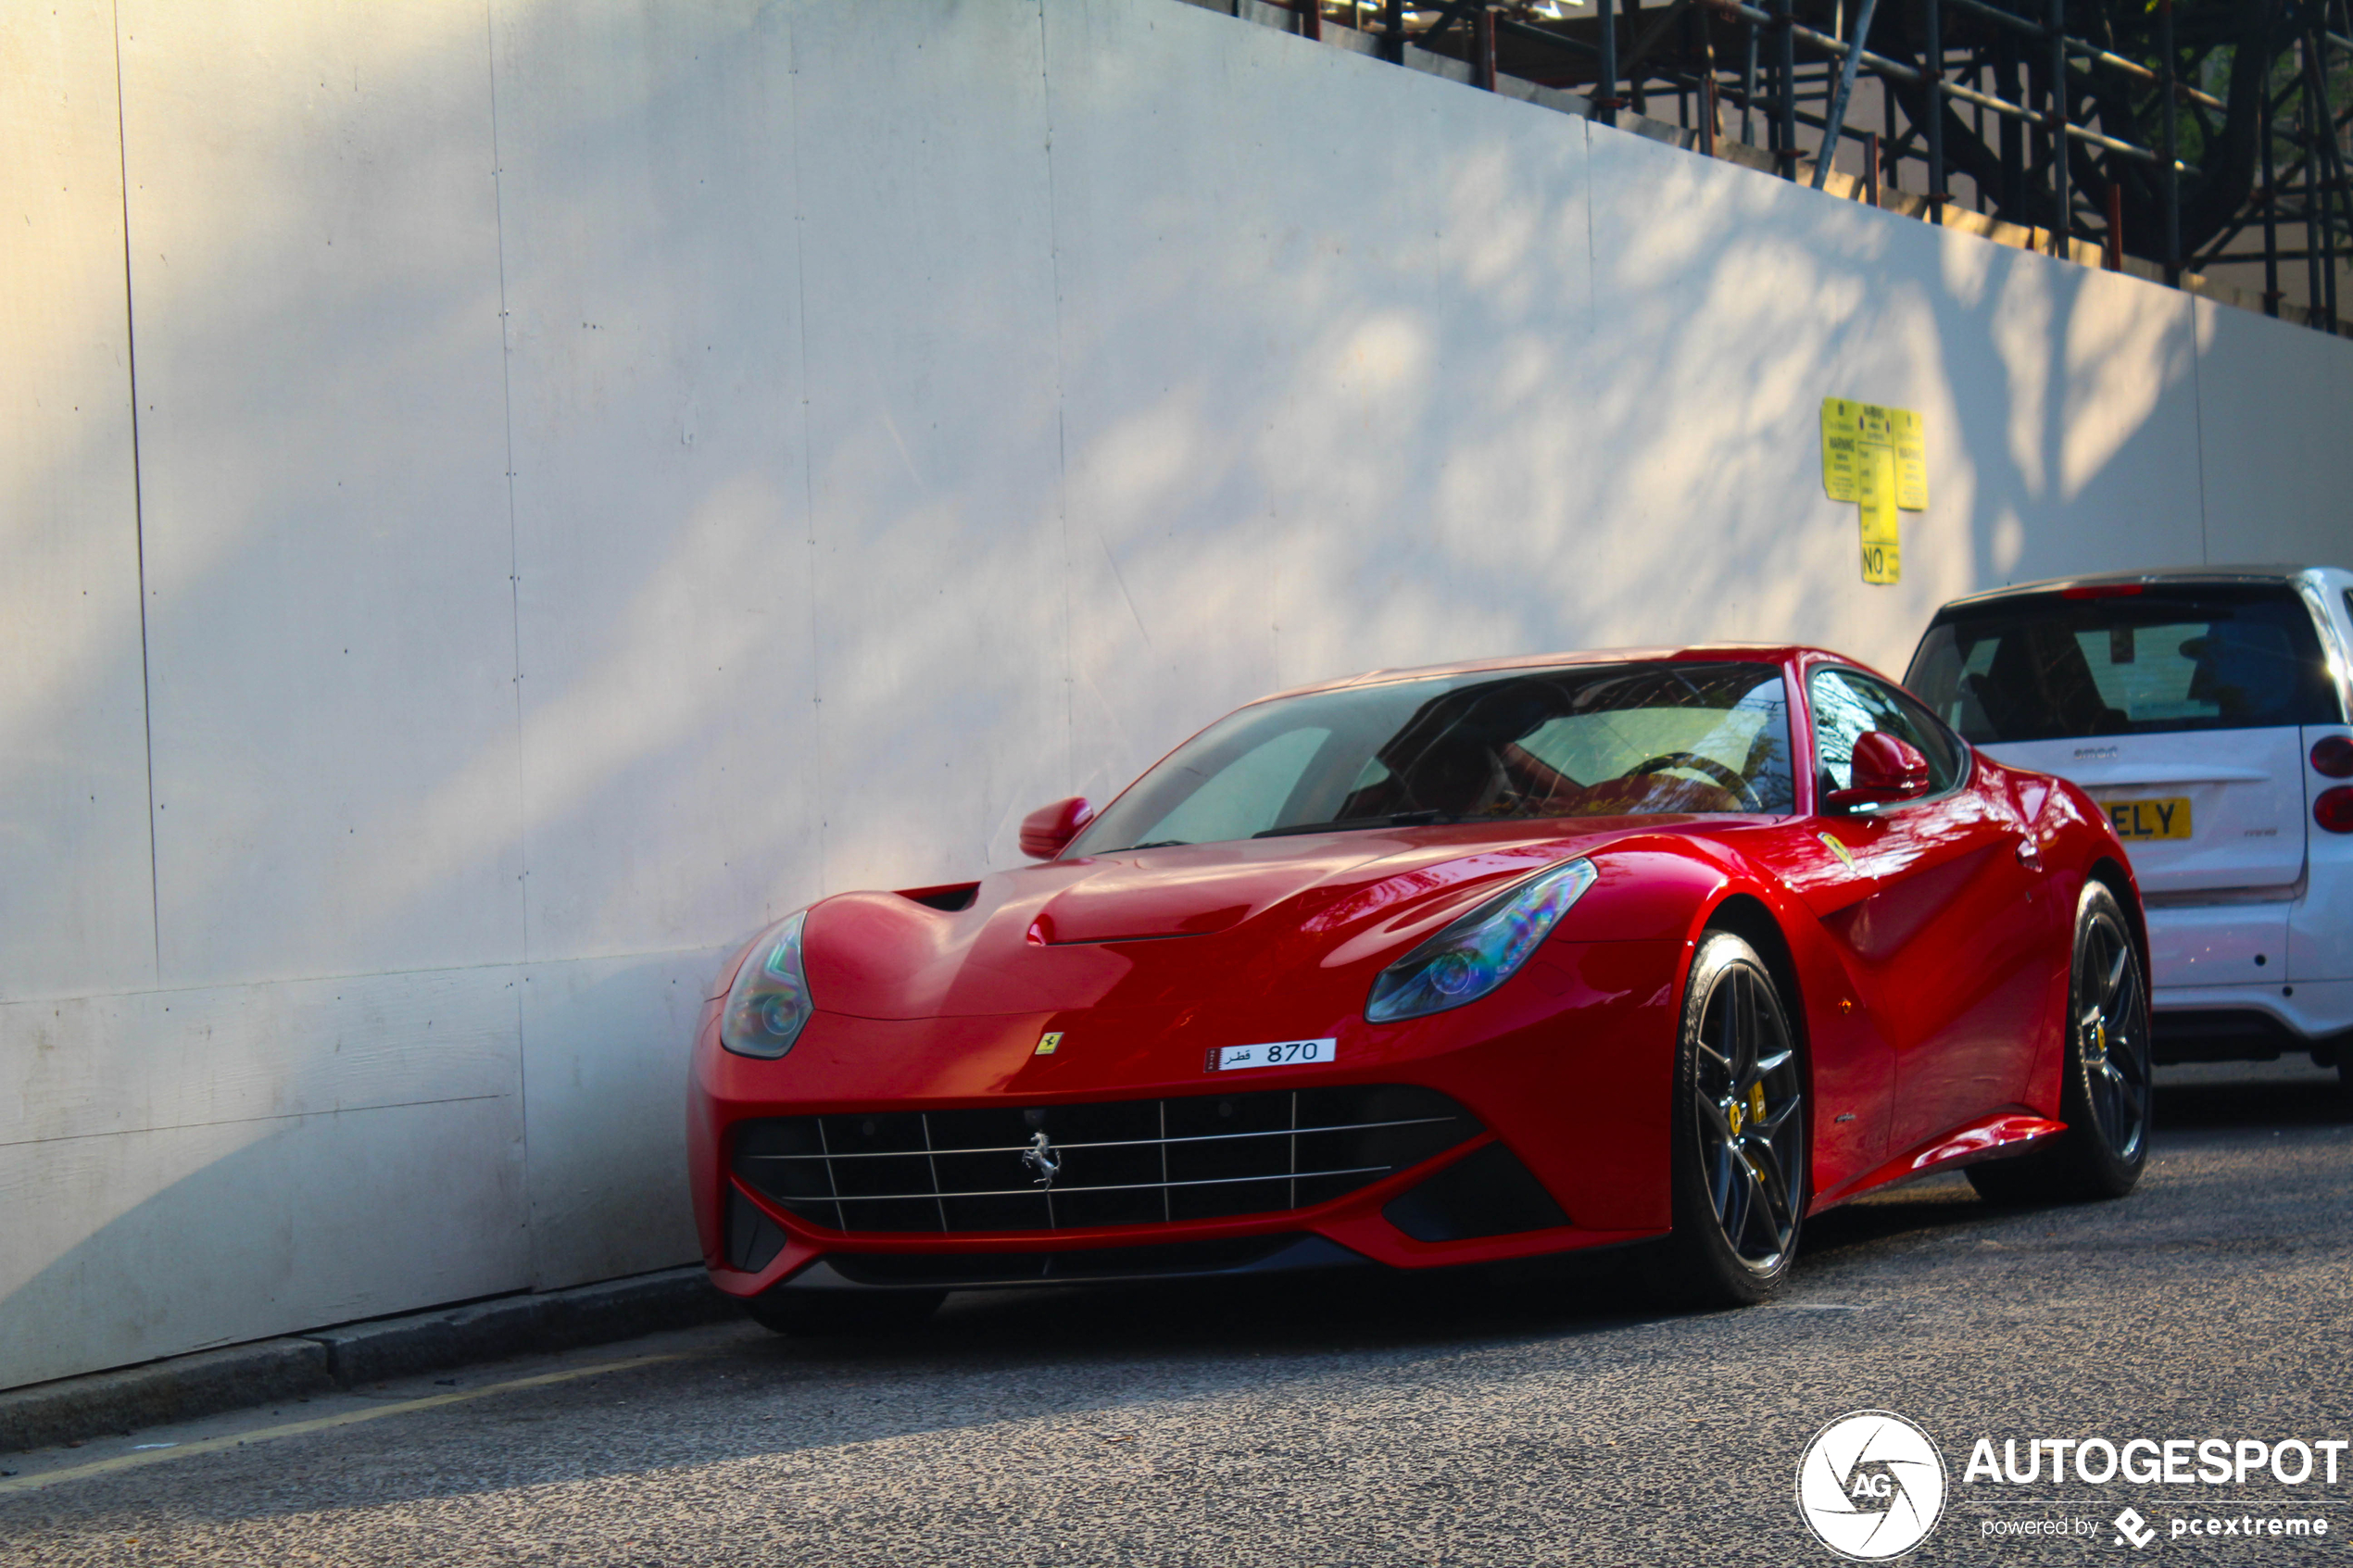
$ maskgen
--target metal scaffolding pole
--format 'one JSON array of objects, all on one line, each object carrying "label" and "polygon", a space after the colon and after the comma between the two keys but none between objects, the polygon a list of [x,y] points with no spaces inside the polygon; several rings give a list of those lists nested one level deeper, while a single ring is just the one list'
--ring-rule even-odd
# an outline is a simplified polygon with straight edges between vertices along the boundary
[{"label": "metal scaffolding pole", "polygon": [[1616,0],[1599,0],[1596,6],[1601,54],[1596,94],[1592,100],[1593,117],[1612,125],[1616,124],[1617,69]]},{"label": "metal scaffolding pole", "polygon": [[2277,226],[2275,160],[2276,116],[2279,102],[2271,95],[2269,73],[2262,89],[2262,114],[2260,131],[2261,206],[2264,239],[2265,284],[2263,294],[2265,314],[2277,319],[2282,294],[2279,282],[2279,250]]},{"label": "metal scaffolding pole", "polygon": [[2066,74],[2065,0],[2049,0],[2048,39],[2050,49],[2047,113],[2049,118],[2054,214],[2052,227],[2052,254],[2063,257],[2071,255],[2069,241],[2071,231],[2071,193],[2070,178],[2069,105]]},{"label": "metal scaffolding pole", "polygon": [[1844,117],[1863,55],[1878,0],[1863,0],[1851,47],[1847,51],[1827,114],[1823,144],[1817,158],[1811,188],[1823,190],[1843,126]]},{"label": "metal scaffolding pole", "polygon": [[1746,22],[1746,46],[1742,92],[1741,142],[1744,144],[1754,145],[1752,112],[1757,86],[1759,43],[1759,26],[1755,20]]},{"label": "metal scaffolding pole", "polygon": [[2339,208],[2347,201],[2345,166],[2335,130],[2335,119],[2328,88],[2327,67],[2328,36],[2324,13],[2315,11],[2311,34],[2309,74],[2313,84],[2315,134],[2327,156],[2328,172],[2320,241],[2323,253],[2324,301],[2316,298],[2313,305],[2324,307],[2326,330],[2335,332],[2338,320],[2337,236],[2341,220]]},{"label": "metal scaffolding pole", "polygon": [[2163,217],[2163,261],[2168,283],[2178,287],[2181,279],[2180,204],[2178,143],[2177,62],[2172,0],[2158,0],[2162,137],[2160,179]]},{"label": "metal scaffolding pole", "polygon": [[1797,151],[1795,141],[1796,121],[1795,117],[1796,69],[1794,54],[1793,0],[1777,0],[1776,12],[1779,126],[1775,151],[1780,173],[1786,179],[1794,180]]},{"label": "metal scaffolding pole", "polygon": [[1717,155],[1721,125],[1719,73],[1716,58],[1713,31],[1707,26],[1704,13],[1694,7],[1685,14],[1686,44],[1696,28],[1699,42],[1693,51],[1702,62],[1704,88],[1701,94],[1703,120],[1700,151],[1710,158]]},{"label": "metal scaffolding pole", "polygon": [[1947,197],[1944,139],[1944,45],[1939,0],[1923,0],[1924,57],[1927,81],[1927,199],[1931,221],[1943,223]]},{"label": "metal scaffolding pole", "polygon": [[2306,232],[2309,310],[2317,321],[2323,292],[2323,267],[2320,247],[2326,224],[2320,204],[2318,171],[2322,159],[2322,128],[2314,90],[2314,75],[2309,37],[2298,44],[2299,73],[2303,87],[2301,108],[2301,138],[2305,153],[2303,217]]},{"label": "metal scaffolding pole", "polygon": [[[2004,116],[1998,130],[2001,175],[1997,208],[2014,217],[2020,216],[2024,200],[2025,152],[2020,121],[2014,117]],[[1995,100],[2009,105],[2022,104],[2016,39],[2006,31],[1995,39],[1994,68]]]},{"label": "metal scaffolding pole", "polygon": [[[1637,115],[1647,115],[1647,95],[1644,89],[1645,74],[1640,68],[1640,57],[1628,61],[1625,69],[1629,71],[1628,96],[1629,106]],[[1634,40],[1637,57],[1644,52],[1642,48],[1642,32],[1638,20],[1642,0],[1622,0],[1630,39]]]}]

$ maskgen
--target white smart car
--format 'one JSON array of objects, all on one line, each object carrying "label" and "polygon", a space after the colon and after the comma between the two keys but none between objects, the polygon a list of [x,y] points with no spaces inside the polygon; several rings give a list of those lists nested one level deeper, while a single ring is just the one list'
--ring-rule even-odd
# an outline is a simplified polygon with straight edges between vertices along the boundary
[{"label": "white smart car", "polygon": [[1966,738],[1999,760],[2070,778],[2102,802],[2131,857],[2148,917],[2157,1061],[2259,1060],[2305,1049],[2353,1085],[2353,572],[2333,567],[2177,568],[2029,583],[1953,601],[1938,610],[1912,659],[1906,683]]}]

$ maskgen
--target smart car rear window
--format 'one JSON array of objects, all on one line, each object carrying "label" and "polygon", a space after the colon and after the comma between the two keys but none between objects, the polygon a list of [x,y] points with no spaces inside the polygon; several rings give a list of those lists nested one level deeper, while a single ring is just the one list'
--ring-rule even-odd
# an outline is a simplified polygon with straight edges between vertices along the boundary
[{"label": "smart car rear window", "polygon": [[2309,610],[2291,588],[2259,584],[2117,584],[2057,591],[1940,611],[1915,655],[1906,684],[1967,739],[1985,743],[2341,722],[2342,716]]}]

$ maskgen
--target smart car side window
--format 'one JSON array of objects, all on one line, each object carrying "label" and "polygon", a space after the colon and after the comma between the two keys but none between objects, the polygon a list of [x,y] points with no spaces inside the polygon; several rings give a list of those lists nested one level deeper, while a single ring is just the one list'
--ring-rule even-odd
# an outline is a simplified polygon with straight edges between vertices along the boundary
[{"label": "smart car side window", "polygon": [[1882,683],[1852,671],[1823,668],[1810,677],[1808,688],[1816,745],[1816,761],[1827,789],[1843,789],[1851,784],[1853,747],[1863,734],[1875,730],[1904,739],[1920,751],[1930,764],[1931,796],[1951,789],[1959,780],[1963,759],[1950,734],[1915,702]]}]

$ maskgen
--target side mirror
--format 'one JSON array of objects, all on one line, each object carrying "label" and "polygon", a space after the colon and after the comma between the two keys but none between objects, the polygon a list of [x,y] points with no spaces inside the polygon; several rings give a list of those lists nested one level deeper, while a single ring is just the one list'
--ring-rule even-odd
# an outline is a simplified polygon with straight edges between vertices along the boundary
[{"label": "side mirror", "polygon": [[1085,797],[1070,797],[1035,810],[1024,819],[1019,835],[1019,846],[1023,853],[1036,859],[1050,860],[1058,856],[1094,815]]},{"label": "side mirror", "polygon": [[1919,750],[1905,740],[1883,732],[1871,731],[1858,737],[1853,751],[1850,787],[1829,792],[1822,802],[1826,809],[1838,810],[1913,799],[1929,792],[1930,766]]}]

